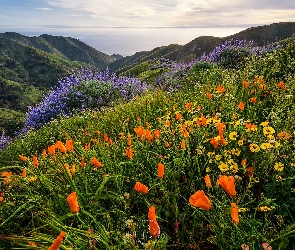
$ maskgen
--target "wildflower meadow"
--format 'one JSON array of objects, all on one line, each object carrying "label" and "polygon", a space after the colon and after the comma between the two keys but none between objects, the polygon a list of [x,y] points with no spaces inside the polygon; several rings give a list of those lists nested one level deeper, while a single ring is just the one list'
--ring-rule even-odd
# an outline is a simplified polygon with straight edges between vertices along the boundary
[{"label": "wildflower meadow", "polygon": [[[209,55],[189,63],[172,63],[168,60],[158,59],[150,61],[150,67],[132,78],[87,70],[68,78],[38,105],[29,109],[26,127],[0,151],[0,249],[233,249],[295,249],[294,239],[295,235],[295,127],[294,123],[295,65],[295,40],[291,38],[263,48],[255,48],[248,42],[229,42],[220,46]],[[147,81],[156,77],[158,81]],[[61,99],[58,93],[64,93]]]}]

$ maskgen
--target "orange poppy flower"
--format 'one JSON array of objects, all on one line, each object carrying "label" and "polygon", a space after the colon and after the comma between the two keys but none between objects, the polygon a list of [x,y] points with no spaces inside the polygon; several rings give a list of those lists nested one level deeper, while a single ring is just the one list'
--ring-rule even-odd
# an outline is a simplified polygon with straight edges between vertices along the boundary
[{"label": "orange poppy flower", "polygon": [[220,144],[223,145],[227,145],[227,143],[228,143],[226,139],[225,140],[222,134],[220,136]]},{"label": "orange poppy flower", "polygon": [[67,140],[66,143],[66,147],[69,152],[73,152],[74,150],[73,145],[73,141],[71,140]]},{"label": "orange poppy flower", "polygon": [[190,109],[192,106],[193,105],[189,102],[187,102],[186,101],[185,106],[186,111]]},{"label": "orange poppy flower", "polygon": [[160,228],[158,223],[156,219],[156,215],[155,211],[156,211],[154,206],[151,206],[149,209],[148,213],[149,229],[149,234],[153,237],[158,237],[160,234]]},{"label": "orange poppy flower", "polygon": [[177,112],[175,115],[177,120],[180,121],[182,119],[182,115],[181,114]]},{"label": "orange poppy flower", "polygon": [[251,178],[254,174],[254,168],[251,166],[250,166],[246,168],[246,172],[243,174],[247,177],[250,176]]},{"label": "orange poppy flower", "polygon": [[86,165],[84,157],[82,157],[81,160],[81,167],[85,167]]},{"label": "orange poppy flower", "polygon": [[139,182],[136,182],[134,188],[134,190],[140,193],[147,194],[148,192],[148,187],[143,184]]},{"label": "orange poppy flower", "polygon": [[235,203],[231,203],[231,209],[230,207],[231,212],[231,216],[232,220],[235,224],[238,224],[239,223],[238,208],[237,204]]},{"label": "orange poppy flower", "polygon": [[32,246],[36,246],[38,245],[34,242],[28,242],[28,245]]},{"label": "orange poppy flower", "polygon": [[79,206],[77,198],[77,196],[76,192],[72,192],[72,193],[68,195],[66,199],[69,205],[70,209],[72,213],[77,213],[79,210],[80,209]]},{"label": "orange poppy flower", "polygon": [[242,167],[243,166],[246,166],[247,162],[247,159],[243,159],[241,162]]},{"label": "orange poppy flower", "polygon": [[190,137],[189,136],[189,132],[185,129],[187,128],[183,128],[181,132],[182,136],[186,138]]},{"label": "orange poppy flower", "polygon": [[25,178],[27,174],[26,169],[23,169],[22,172],[22,177]]},{"label": "orange poppy flower", "polygon": [[130,159],[132,159],[133,155],[133,151],[131,147],[128,147],[126,150],[126,151],[125,155]]},{"label": "orange poppy flower", "polygon": [[39,164],[37,157],[34,155],[32,156],[33,162],[33,166],[37,167]]},{"label": "orange poppy flower", "polygon": [[2,178],[3,177],[7,177],[13,174],[11,173],[13,172],[9,172],[5,171],[1,173]]},{"label": "orange poppy flower", "polygon": [[165,147],[168,148],[170,147],[168,146],[170,146],[168,141],[165,141]]},{"label": "orange poppy flower", "polygon": [[225,123],[222,123],[218,124],[217,128],[219,135],[220,135],[224,134],[226,127]]},{"label": "orange poppy flower", "polygon": [[246,128],[246,132],[255,131],[257,126],[257,125],[251,123],[247,123],[245,124]]},{"label": "orange poppy flower", "polygon": [[205,184],[207,188],[211,188],[212,186],[210,176],[207,174],[204,178]]},{"label": "orange poppy flower", "polygon": [[76,171],[76,167],[75,164],[73,164],[71,170],[72,175],[74,175]]},{"label": "orange poppy flower", "polygon": [[207,118],[205,118],[202,114],[201,117],[201,125],[205,127],[207,126]]},{"label": "orange poppy flower", "polygon": [[250,97],[250,101],[253,103],[256,103],[257,99],[256,97],[252,97],[251,99]]},{"label": "orange poppy flower", "polygon": [[206,210],[210,210],[212,207],[211,203],[209,199],[205,194],[203,190],[198,190],[195,194],[191,195],[189,199],[189,203],[193,206],[201,208]]},{"label": "orange poppy flower", "polygon": [[238,108],[241,110],[244,110],[245,107],[243,102],[241,102],[238,104]]},{"label": "orange poppy flower", "polygon": [[4,184],[8,184],[12,179],[8,177],[12,175],[12,172],[10,172],[4,171],[6,172],[2,172],[1,175],[3,177],[6,177],[4,178],[3,178]]},{"label": "orange poppy flower", "polygon": [[284,89],[285,87],[285,86],[284,82],[280,82],[277,84],[277,88],[280,89]]},{"label": "orange poppy flower", "polygon": [[217,149],[219,145],[219,142],[213,137],[214,138],[210,138],[210,144],[214,146],[215,149]]},{"label": "orange poppy flower", "polygon": [[57,145],[52,145],[47,148],[48,152],[50,155],[54,155],[55,154],[56,146]]},{"label": "orange poppy flower", "polygon": [[4,201],[4,198],[0,196],[0,202]]},{"label": "orange poppy flower", "polygon": [[91,164],[96,167],[99,168],[103,167],[102,166],[102,164],[97,158],[93,157],[90,163]]},{"label": "orange poppy flower", "polygon": [[186,141],[184,140],[182,140],[181,143],[181,149],[185,149],[186,145]]},{"label": "orange poppy flower", "polygon": [[280,132],[279,134],[278,132],[278,137],[281,139],[283,139],[283,137],[285,134],[285,132]]},{"label": "orange poppy flower", "polygon": [[65,163],[64,166],[70,178],[71,180],[72,178],[72,176],[69,164],[67,163]]},{"label": "orange poppy flower", "polygon": [[208,99],[212,99],[212,94],[208,92],[207,91],[206,95]]},{"label": "orange poppy flower", "polygon": [[292,136],[288,133],[286,131],[284,138],[286,140],[290,139]]},{"label": "orange poppy flower", "polygon": [[225,191],[232,197],[236,197],[235,183],[233,182],[235,181],[233,176],[220,176],[218,180],[219,185],[224,188]]},{"label": "orange poppy flower", "polygon": [[154,132],[154,136],[156,140],[159,140],[160,139],[161,131],[159,130],[155,130]]},{"label": "orange poppy flower", "polygon": [[134,128],[135,133],[136,133],[139,140],[142,141],[142,137],[144,134],[145,129],[141,126]]},{"label": "orange poppy flower", "polygon": [[243,83],[242,83],[245,88],[248,88],[249,83],[247,81],[243,81]]},{"label": "orange poppy flower", "polygon": [[89,150],[90,148],[90,143],[87,143],[84,147],[85,150]]},{"label": "orange poppy flower", "polygon": [[60,149],[58,150],[62,153],[64,153],[68,150],[67,149],[64,144],[60,141],[57,141],[55,145],[57,149]]},{"label": "orange poppy flower", "polygon": [[170,127],[171,123],[170,120],[166,120],[165,122],[165,126],[166,126]]},{"label": "orange poppy flower", "polygon": [[48,250],[58,250],[63,240],[63,239],[66,234],[66,233],[62,231],[59,235],[54,241],[50,247],[49,246]]},{"label": "orange poppy flower", "polygon": [[26,162],[27,161],[27,157],[20,155],[19,156],[20,160]]},{"label": "orange poppy flower", "polygon": [[109,139],[107,134],[105,132],[103,137],[105,142],[107,142]]},{"label": "orange poppy flower", "polygon": [[47,151],[44,149],[42,152],[42,156],[45,157],[47,157]]},{"label": "orange poppy flower", "polygon": [[162,163],[158,163],[157,167],[158,165],[158,178],[163,178],[164,174],[164,165]]},{"label": "orange poppy flower", "polygon": [[130,146],[132,145],[131,136],[132,135],[128,135],[127,138],[127,145]]},{"label": "orange poppy flower", "polygon": [[216,91],[223,94],[225,93],[225,88],[224,90],[223,86],[219,85],[218,87],[217,85]]}]

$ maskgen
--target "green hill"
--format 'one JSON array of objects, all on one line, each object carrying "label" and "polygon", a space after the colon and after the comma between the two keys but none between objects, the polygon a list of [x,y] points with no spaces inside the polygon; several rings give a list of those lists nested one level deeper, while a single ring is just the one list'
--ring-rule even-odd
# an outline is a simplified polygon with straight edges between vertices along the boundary
[{"label": "green hill", "polygon": [[102,70],[106,68],[108,64],[114,61],[112,57],[107,55],[80,41],[74,38],[68,37],[58,36],[54,36],[45,34],[38,36],[29,37],[13,32],[8,32],[4,33],[0,33],[0,37],[10,39],[16,41],[40,50],[46,52],[56,55],[66,60],[83,62],[94,66]]},{"label": "green hill", "polygon": [[287,38],[293,36],[295,33],[295,22],[282,22],[268,25],[253,27],[244,30],[236,34],[222,38],[213,36],[202,36],[198,37],[184,45],[180,46],[181,45],[166,46],[159,48],[157,48],[151,51],[139,52],[131,56],[125,57],[114,62],[109,65],[112,70],[119,72],[126,70],[130,70],[134,66],[140,62],[147,61],[153,56],[155,51],[157,51],[156,57],[164,57],[168,59],[180,62],[186,62],[191,61],[200,57],[205,53],[206,54],[210,53],[216,46],[228,40],[233,39],[245,39],[248,41],[252,40],[256,46],[261,46],[275,42],[279,40]]},{"label": "green hill", "polygon": [[[40,99],[44,93],[57,84],[58,79],[71,74],[72,70],[82,65],[87,65],[80,62],[67,60],[57,56],[37,49],[19,42],[5,38],[0,38],[0,92],[0,108],[4,108],[7,110],[12,110],[20,112],[24,114],[27,110],[27,106],[36,104]],[[1,129],[3,124],[7,124],[6,115],[1,114]],[[11,132],[14,126],[4,127]],[[9,124],[13,123],[13,119],[9,118]]]}]

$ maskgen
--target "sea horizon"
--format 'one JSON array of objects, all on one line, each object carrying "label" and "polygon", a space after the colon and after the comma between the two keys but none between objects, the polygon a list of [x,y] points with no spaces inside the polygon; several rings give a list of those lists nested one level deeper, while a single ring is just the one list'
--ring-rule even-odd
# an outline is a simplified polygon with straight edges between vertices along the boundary
[{"label": "sea horizon", "polygon": [[217,27],[88,27],[66,26],[42,26],[38,25],[24,26],[20,25],[14,26],[0,25],[0,33],[9,32],[15,32],[27,36],[39,36],[43,34],[58,36],[70,37],[75,38],[108,55],[119,54],[123,56],[129,56],[142,51],[149,51],[157,47],[166,46],[172,44],[184,45],[198,37],[205,36],[226,37],[237,33],[250,27],[223,26]]}]

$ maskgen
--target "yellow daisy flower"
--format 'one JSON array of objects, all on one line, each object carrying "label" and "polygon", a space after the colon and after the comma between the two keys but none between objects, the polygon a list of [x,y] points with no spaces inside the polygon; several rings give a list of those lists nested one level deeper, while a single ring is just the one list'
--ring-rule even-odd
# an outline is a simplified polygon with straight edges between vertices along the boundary
[{"label": "yellow daisy flower", "polygon": [[264,150],[267,149],[272,148],[272,144],[270,143],[262,143],[260,146],[260,148]]},{"label": "yellow daisy flower", "polygon": [[265,136],[274,134],[275,132],[274,128],[270,127],[271,126],[267,126],[263,128],[263,132]]},{"label": "yellow daisy flower", "polygon": [[229,168],[227,164],[223,162],[222,161],[218,167],[219,168],[221,172],[225,172],[229,170]]},{"label": "yellow daisy flower", "polygon": [[215,156],[215,158],[218,162],[219,161],[222,159],[222,156],[218,154],[218,155]]},{"label": "yellow daisy flower", "polygon": [[238,140],[238,145],[241,146],[244,144],[244,140]]},{"label": "yellow daisy flower", "polygon": [[284,169],[284,164],[280,162],[276,162],[274,166],[275,170],[279,171],[283,171]]},{"label": "yellow daisy flower", "polygon": [[261,124],[260,125],[264,127],[267,127],[269,123],[270,122],[264,121],[266,122],[261,122]]},{"label": "yellow daisy flower", "polygon": [[224,152],[223,152],[225,157],[231,157],[231,151],[229,150],[224,150]]},{"label": "yellow daisy flower", "polygon": [[231,132],[229,135],[230,140],[236,140],[238,135],[237,132]]},{"label": "yellow daisy flower", "polygon": [[252,152],[256,152],[260,151],[260,148],[257,144],[253,143],[249,145],[251,153]]},{"label": "yellow daisy flower", "polygon": [[231,150],[231,153],[234,155],[239,156],[241,152],[238,148],[235,148]]}]

